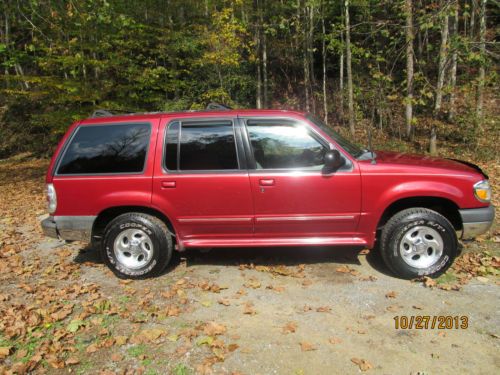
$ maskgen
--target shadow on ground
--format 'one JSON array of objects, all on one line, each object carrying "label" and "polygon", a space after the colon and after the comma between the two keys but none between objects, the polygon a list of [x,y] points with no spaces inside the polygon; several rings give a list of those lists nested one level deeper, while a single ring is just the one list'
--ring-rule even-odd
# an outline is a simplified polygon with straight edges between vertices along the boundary
[{"label": "shadow on ground", "polygon": [[[280,265],[291,266],[321,264],[337,264],[360,265],[359,254],[362,249],[361,247],[307,247],[302,247],[230,248],[191,249],[181,252],[174,252],[171,263],[163,273],[167,273],[178,266],[181,261],[185,261],[187,267],[204,265],[213,266],[237,266],[241,264],[250,264],[268,266],[275,266]],[[103,262],[98,248],[87,245],[81,249],[74,259],[76,263],[89,263],[102,264]],[[371,267],[377,271],[386,275],[392,276],[390,272],[386,267],[378,251],[371,251],[366,258]]]}]

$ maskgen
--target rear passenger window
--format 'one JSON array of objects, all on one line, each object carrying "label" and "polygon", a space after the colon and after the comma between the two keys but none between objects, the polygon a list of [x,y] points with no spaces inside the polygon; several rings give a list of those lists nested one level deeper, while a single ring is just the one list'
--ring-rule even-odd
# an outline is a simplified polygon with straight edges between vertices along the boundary
[{"label": "rear passenger window", "polygon": [[150,138],[150,124],[140,123],[142,124],[87,125],[79,127],[69,144],[59,166],[57,173],[61,175],[72,174],[98,174],[121,173],[139,173],[143,171]]},{"label": "rear passenger window", "polygon": [[238,169],[238,162],[232,121],[219,121],[217,122],[191,122],[171,123],[167,131],[165,158],[165,164],[168,170],[173,170],[187,171],[194,170],[227,170]]}]

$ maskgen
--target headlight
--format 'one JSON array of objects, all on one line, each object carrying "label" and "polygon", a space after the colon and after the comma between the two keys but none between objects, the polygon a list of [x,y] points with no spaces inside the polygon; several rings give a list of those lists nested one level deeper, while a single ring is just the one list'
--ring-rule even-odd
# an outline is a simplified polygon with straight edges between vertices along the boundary
[{"label": "headlight", "polygon": [[474,194],[476,198],[477,199],[481,202],[490,202],[491,198],[491,188],[488,180],[484,180],[474,184]]},{"label": "headlight", "polygon": [[55,188],[53,184],[47,184],[47,193],[48,211],[51,215],[52,214],[56,211],[57,205],[57,197]]}]

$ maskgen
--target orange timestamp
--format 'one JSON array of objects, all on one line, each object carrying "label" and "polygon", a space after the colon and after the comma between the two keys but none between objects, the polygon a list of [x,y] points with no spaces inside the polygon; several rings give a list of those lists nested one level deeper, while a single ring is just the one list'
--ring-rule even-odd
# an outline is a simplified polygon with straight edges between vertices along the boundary
[{"label": "orange timestamp", "polygon": [[409,316],[403,315],[394,317],[395,329],[441,329],[439,330],[448,329],[467,329],[469,326],[469,320],[468,316],[434,315],[435,316],[425,315],[413,315]]}]

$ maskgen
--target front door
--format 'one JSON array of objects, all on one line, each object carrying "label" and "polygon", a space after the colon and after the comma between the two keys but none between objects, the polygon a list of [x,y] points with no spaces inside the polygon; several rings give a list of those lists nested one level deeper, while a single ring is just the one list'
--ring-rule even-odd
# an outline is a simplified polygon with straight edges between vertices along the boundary
[{"label": "front door", "polygon": [[174,224],[184,244],[190,246],[202,246],[204,241],[246,237],[253,237],[253,206],[249,178],[244,159],[238,146],[241,139],[240,129],[232,118],[209,118],[202,120],[177,119],[165,120],[160,129],[164,134],[160,134],[159,139],[164,140],[162,147],[158,147],[156,161],[163,160],[162,165],[156,164],[153,182],[153,204],[174,219]]},{"label": "front door", "polygon": [[360,215],[361,194],[360,175],[356,165],[345,156],[347,164],[336,172],[326,175],[322,173],[324,154],[331,148],[330,144],[312,130],[308,125],[297,120],[255,119],[242,119],[246,126],[247,143],[253,156],[250,168],[250,180],[254,201],[255,223],[255,236],[263,238],[276,237],[288,238],[293,237],[306,237],[312,240],[316,237],[340,237],[350,238],[354,235]]}]

